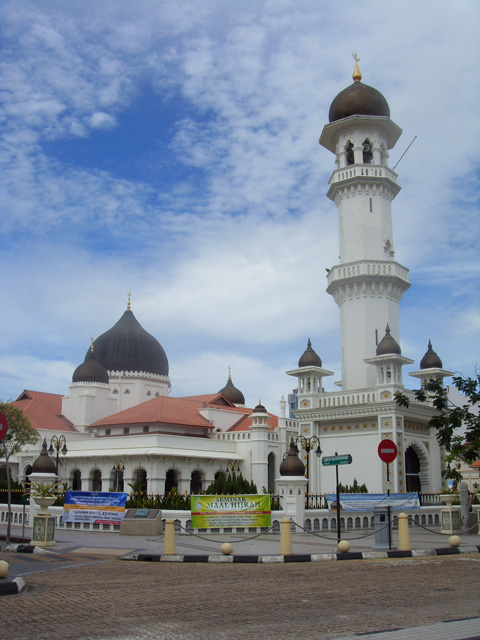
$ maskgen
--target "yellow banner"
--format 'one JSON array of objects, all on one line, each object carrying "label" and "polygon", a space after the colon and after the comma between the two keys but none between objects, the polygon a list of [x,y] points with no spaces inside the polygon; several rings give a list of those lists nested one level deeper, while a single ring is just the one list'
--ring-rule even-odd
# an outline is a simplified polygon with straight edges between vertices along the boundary
[{"label": "yellow banner", "polygon": [[271,508],[269,495],[192,495],[191,500],[191,513],[192,525],[193,529],[236,527],[271,527]]}]

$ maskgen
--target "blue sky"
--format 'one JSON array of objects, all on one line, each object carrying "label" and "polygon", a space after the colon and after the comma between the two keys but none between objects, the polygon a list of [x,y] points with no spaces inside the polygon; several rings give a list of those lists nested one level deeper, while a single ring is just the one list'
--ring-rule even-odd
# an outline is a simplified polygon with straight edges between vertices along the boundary
[{"label": "blue sky", "polygon": [[0,398],[14,398],[25,388],[65,394],[74,368],[82,361],[90,340],[111,327],[126,309],[127,291],[132,290],[132,308],[139,322],[162,343],[169,360],[174,395],[214,392],[224,386],[231,365],[233,379],[252,407],[260,397],[269,410],[278,411],[278,401],[291,390],[293,380],[283,372],[295,367],[309,336],[326,369],[336,372],[326,383],[340,378],[339,312],[326,291],[325,269],[338,261],[337,211],[325,195],[334,157],[317,143],[334,96],[351,83],[353,50],[358,53],[364,82],[378,88],[389,101],[392,118],[404,131],[389,160],[392,168],[415,135],[417,139],[397,168],[402,190],[393,203],[395,258],[410,269],[411,287],[400,303],[402,353],[416,362],[403,370],[406,385],[416,386],[406,373],[417,368],[430,338],[445,367],[470,376],[478,363],[480,251],[478,246],[479,110],[479,4],[473,0],[380,3],[368,0],[362,3],[315,1],[136,0],[135,11],[126,0],[19,2],[4,0],[0,5],[0,124],[1,128],[0,217],[3,301],[0,317]]}]

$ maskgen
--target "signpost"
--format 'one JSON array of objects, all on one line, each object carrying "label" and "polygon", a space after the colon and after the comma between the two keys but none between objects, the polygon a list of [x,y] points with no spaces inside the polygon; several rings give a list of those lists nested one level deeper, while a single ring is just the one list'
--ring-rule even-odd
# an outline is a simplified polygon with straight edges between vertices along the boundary
[{"label": "signpost", "polygon": [[[389,501],[390,493],[390,471],[389,466],[396,458],[398,454],[398,450],[396,445],[392,440],[385,439],[380,442],[378,449],[378,454],[380,458],[387,466],[387,498]],[[388,512],[388,524],[389,544],[389,548],[391,551],[391,508],[389,503],[387,508]]]},{"label": "signpost", "polygon": [[322,466],[335,466],[336,470],[336,490],[337,532],[337,543],[339,543],[341,539],[340,516],[340,501],[339,480],[338,469],[339,465],[348,464],[352,464],[352,456],[349,454],[339,455],[336,452],[334,456],[325,456],[322,460]]},{"label": "signpost", "polygon": [[7,486],[7,494],[8,518],[6,538],[6,543],[10,544],[11,522],[11,485],[10,481],[9,458],[9,451],[4,440],[8,432],[8,421],[6,417],[3,413],[0,413],[0,442],[4,441],[3,442],[4,453],[6,462]]}]

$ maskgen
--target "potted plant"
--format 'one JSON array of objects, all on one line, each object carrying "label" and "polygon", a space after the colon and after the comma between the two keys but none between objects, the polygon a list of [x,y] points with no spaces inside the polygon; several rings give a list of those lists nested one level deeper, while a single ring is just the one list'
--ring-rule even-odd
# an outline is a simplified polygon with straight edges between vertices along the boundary
[{"label": "potted plant", "polygon": [[53,504],[57,498],[58,489],[59,483],[57,482],[50,483],[40,482],[32,482],[30,486],[30,496],[34,499],[35,503],[43,509],[47,508]]},{"label": "potted plant", "polygon": [[447,507],[451,507],[453,504],[458,503],[459,499],[459,493],[454,489],[447,488],[443,489],[439,496],[442,501],[444,502]]}]

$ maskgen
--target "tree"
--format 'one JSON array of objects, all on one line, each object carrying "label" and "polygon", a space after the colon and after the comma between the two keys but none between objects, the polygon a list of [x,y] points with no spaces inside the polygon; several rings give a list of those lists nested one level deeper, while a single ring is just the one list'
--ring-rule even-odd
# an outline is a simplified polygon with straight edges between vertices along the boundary
[{"label": "tree", "polygon": [[[444,477],[459,481],[463,478],[455,468],[451,468],[450,464],[458,461],[470,465],[480,457],[480,422],[479,407],[480,403],[479,378],[465,378],[461,376],[454,376],[453,384],[465,397],[466,402],[462,405],[456,405],[448,398],[448,389],[442,385],[441,381],[431,380],[423,384],[421,389],[414,391],[415,399],[419,402],[431,401],[437,411],[429,421],[429,427],[437,430],[436,438],[439,444],[444,447],[447,453],[446,459],[447,469],[443,471]],[[408,407],[410,403],[408,398],[404,394],[397,392],[396,401],[399,406]]]},{"label": "tree", "polygon": [[[36,444],[41,437],[36,430],[32,427],[29,419],[24,415],[22,410],[14,406],[10,403],[0,402],[0,413],[3,413],[7,419],[8,425],[8,432],[5,438],[5,442],[12,441],[15,443],[9,455],[12,455],[20,451],[23,446],[27,444]],[[4,448],[0,445],[0,458],[4,457]]]}]

